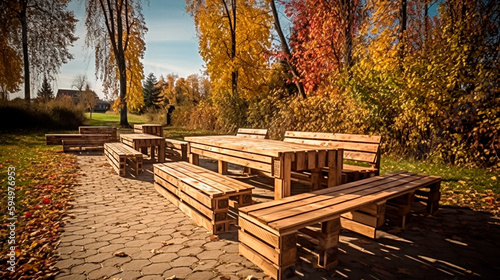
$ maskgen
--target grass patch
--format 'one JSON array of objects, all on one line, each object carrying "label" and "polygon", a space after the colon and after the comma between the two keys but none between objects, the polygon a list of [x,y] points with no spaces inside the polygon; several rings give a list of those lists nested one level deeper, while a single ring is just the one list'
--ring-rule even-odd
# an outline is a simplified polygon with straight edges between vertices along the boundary
[{"label": "grass patch", "polygon": [[462,207],[468,207],[474,210],[491,212],[497,215],[500,213],[500,179],[497,173],[489,170],[478,168],[467,168],[450,165],[424,161],[408,160],[399,159],[393,156],[382,156],[381,169],[381,174],[401,170],[431,175],[439,176],[442,178],[441,189],[441,204]]},{"label": "grass patch", "polygon": [[[120,114],[112,111],[109,111],[105,113],[92,113],[92,119],[90,119],[90,113],[85,113],[85,117],[87,118],[86,124],[94,126],[118,126],[120,122]],[[147,121],[145,116],[128,113],[127,117],[130,124],[133,125],[133,124],[146,123]]]},{"label": "grass patch", "polygon": [[[0,272],[0,279],[18,279],[22,276],[34,279],[49,279],[58,271],[52,266],[57,257],[55,247],[62,230],[60,227],[62,218],[70,198],[70,187],[76,183],[77,164],[75,155],[62,153],[61,146],[46,146],[44,135],[47,131],[18,131],[8,134],[0,133],[0,184],[7,187],[8,175],[7,171],[9,167],[15,167],[15,208],[13,212],[1,211],[0,218],[3,224],[9,223],[8,218],[16,217],[15,239],[16,243],[16,261],[15,272],[11,273],[5,269]],[[1,238],[0,261],[7,264],[8,250],[12,244],[7,244],[7,238]],[[7,209],[8,203],[8,197],[7,188],[2,187],[0,191],[0,209]],[[1,237],[6,237],[10,232],[7,227],[1,227]]]}]

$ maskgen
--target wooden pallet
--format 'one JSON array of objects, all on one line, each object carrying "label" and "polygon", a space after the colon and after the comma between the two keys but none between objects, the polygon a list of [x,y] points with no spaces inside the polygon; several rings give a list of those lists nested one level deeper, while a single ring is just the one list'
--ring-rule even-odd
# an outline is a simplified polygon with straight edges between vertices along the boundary
[{"label": "wooden pallet", "polygon": [[247,258],[263,269],[265,273],[276,279],[284,279],[288,269],[294,265],[297,259],[297,242],[300,242],[299,235],[304,235],[313,240],[317,247],[309,250],[317,259],[317,266],[327,269],[334,267],[338,262],[338,244],[341,221],[341,215],[353,211],[373,211],[370,205],[382,205],[388,201],[412,193],[418,189],[433,186],[438,186],[440,182],[440,177],[420,175],[409,173],[391,173],[329,188],[245,207],[239,208],[239,226],[240,254]]},{"label": "wooden pallet", "polygon": [[153,165],[155,186],[156,190],[184,212],[199,225],[204,227],[209,231],[216,234],[225,232],[229,229],[230,221],[228,211],[231,204],[230,201],[249,201],[251,204],[251,192],[254,187],[203,168],[188,163],[183,161]]},{"label": "wooden pallet", "polygon": [[237,132],[236,136],[242,137],[253,138],[258,138],[263,139],[267,138],[268,134],[268,130],[266,129],[255,129],[243,128],[239,128]]},{"label": "wooden pallet", "polygon": [[154,135],[158,136],[163,137],[163,129],[162,125],[158,124],[138,124],[134,125],[134,133],[142,133]]},{"label": "wooden pallet", "polygon": [[78,151],[82,151],[82,148],[85,148],[86,150],[95,149],[102,149],[105,143],[109,142],[110,140],[106,138],[97,138],[93,139],[65,139],[61,140],[63,149],[64,152],[68,152],[72,150],[73,148],[77,148]]},{"label": "wooden pallet", "polygon": [[170,139],[165,139],[165,148],[166,156],[173,159],[179,159],[184,161],[188,161],[187,147],[188,143],[186,141]]},{"label": "wooden pallet", "polygon": [[62,145],[62,141],[65,140],[76,140],[91,141],[95,141],[93,140],[99,141],[101,140],[107,142],[116,142],[116,139],[109,135],[97,134],[45,134],[46,142],[47,145]]},{"label": "wooden pallet", "polygon": [[[349,160],[369,166],[361,166],[343,163],[342,174],[342,183],[347,183],[379,175],[380,165],[380,146],[381,136],[376,136],[349,134],[321,133],[312,132],[306,132],[286,131],[284,141],[288,142],[315,145],[325,147],[332,147],[344,149],[344,160]],[[308,173],[294,173],[293,176],[296,180],[306,183],[311,181]],[[326,183],[325,179],[322,184]]]},{"label": "wooden pallet", "polygon": [[126,168],[127,160],[132,161],[134,168],[136,176],[137,175],[143,172],[143,154],[121,143],[104,143],[104,153],[110,164],[116,171],[120,176],[126,176]]},{"label": "wooden pallet", "polygon": [[111,142],[117,142],[117,129],[116,127],[108,126],[80,126],[79,129],[79,134],[99,134],[109,136],[111,139],[110,143]]}]

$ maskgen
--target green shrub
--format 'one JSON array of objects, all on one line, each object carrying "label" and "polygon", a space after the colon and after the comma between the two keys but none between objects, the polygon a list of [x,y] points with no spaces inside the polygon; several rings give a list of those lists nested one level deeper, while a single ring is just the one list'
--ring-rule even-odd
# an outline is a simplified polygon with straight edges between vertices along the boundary
[{"label": "green shrub", "polygon": [[85,119],[83,106],[75,105],[70,98],[63,98],[61,99],[57,99],[44,103],[38,103],[26,104],[24,100],[17,100],[6,102],[0,104],[0,117],[3,121],[0,127],[0,130],[5,130],[31,128],[67,129],[77,129],[79,125],[83,124]]}]

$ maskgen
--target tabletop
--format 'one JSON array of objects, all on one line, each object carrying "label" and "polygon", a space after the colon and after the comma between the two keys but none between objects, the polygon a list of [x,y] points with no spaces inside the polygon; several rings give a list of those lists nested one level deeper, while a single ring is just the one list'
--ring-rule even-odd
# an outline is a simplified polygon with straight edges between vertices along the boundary
[{"label": "tabletop", "polygon": [[135,140],[146,139],[164,139],[164,137],[157,136],[155,135],[140,133],[133,133],[131,134],[120,134],[121,139],[122,138]]},{"label": "tabletop", "polygon": [[207,136],[185,137],[184,140],[191,143],[200,144],[223,147],[226,148],[275,157],[279,157],[282,153],[289,152],[300,152],[328,150],[335,150],[335,148],[304,144],[285,142],[276,140],[253,138],[247,138],[229,135],[224,135],[220,136]]}]

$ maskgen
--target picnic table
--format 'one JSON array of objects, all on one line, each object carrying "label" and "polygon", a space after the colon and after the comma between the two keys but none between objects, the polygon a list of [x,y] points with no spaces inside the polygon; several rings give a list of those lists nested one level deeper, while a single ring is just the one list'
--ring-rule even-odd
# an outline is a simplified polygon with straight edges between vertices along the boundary
[{"label": "picnic table", "polygon": [[311,172],[313,190],[320,188],[321,174],[322,168],[329,167],[328,176],[328,187],[339,185],[341,181],[341,177],[343,150],[329,147],[321,147],[312,145],[296,143],[291,143],[275,140],[252,138],[225,135],[222,136],[185,137],[184,140],[188,142],[188,151],[190,162],[197,165],[199,164],[199,156],[203,156],[219,160],[219,173],[224,174],[227,170],[227,162],[232,163],[253,169],[259,170],[274,177],[275,200],[291,195],[291,175],[292,171],[303,171],[307,170]]},{"label": "picnic table", "polygon": [[153,161],[157,150],[157,161],[162,164],[165,160],[165,138],[159,136],[148,134],[140,133],[135,133],[133,134],[120,134],[120,142],[136,150],[140,151],[144,154],[148,154],[148,147],[150,150],[150,156]]}]

